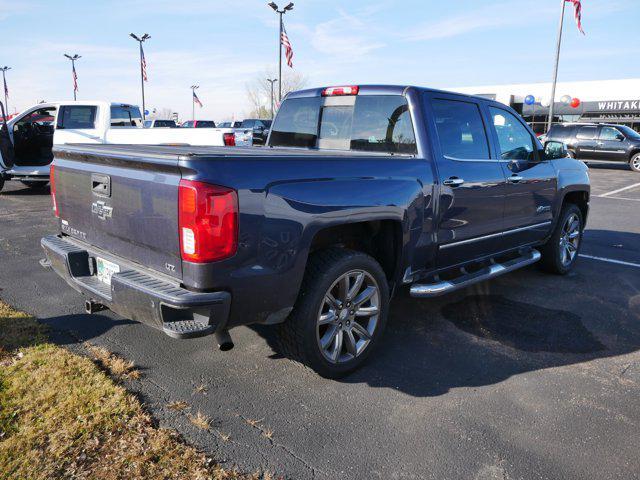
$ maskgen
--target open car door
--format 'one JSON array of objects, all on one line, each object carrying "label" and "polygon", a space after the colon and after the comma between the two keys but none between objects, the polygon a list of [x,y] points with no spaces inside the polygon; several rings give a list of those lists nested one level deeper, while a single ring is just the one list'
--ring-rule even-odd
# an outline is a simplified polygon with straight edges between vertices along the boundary
[{"label": "open car door", "polygon": [[13,143],[9,134],[9,131],[6,120],[6,116],[4,104],[0,101],[0,105],[3,121],[0,127],[0,174],[3,170],[13,168],[15,161],[15,152]]}]

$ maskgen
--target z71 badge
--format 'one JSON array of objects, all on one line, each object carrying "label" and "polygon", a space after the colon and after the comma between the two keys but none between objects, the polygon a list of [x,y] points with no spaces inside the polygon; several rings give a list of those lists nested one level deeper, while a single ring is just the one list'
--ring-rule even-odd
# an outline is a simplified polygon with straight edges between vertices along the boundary
[{"label": "z71 badge", "polygon": [[101,220],[105,220],[112,217],[113,207],[106,205],[104,201],[98,201],[91,204],[92,213],[96,214]]}]

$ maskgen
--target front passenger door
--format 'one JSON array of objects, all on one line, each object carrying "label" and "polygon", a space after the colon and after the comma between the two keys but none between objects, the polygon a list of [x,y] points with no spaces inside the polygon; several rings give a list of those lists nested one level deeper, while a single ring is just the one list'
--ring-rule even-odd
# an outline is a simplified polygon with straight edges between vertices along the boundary
[{"label": "front passenger door", "polygon": [[606,126],[602,126],[600,132],[597,144],[595,158],[600,160],[619,161],[627,161],[626,138],[619,130],[614,127]]},{"label": "front passenger door", "polygon": [[538,145],[531,132],[522,119],[505,109],[492,106],[489,109],[493,134],[506,176],[503,241],[505,248],[509,249],[536,242],[545,238],[551,229],[552,217],[552,208],[556,193],[556,173],[550,162],[539,157]]}]

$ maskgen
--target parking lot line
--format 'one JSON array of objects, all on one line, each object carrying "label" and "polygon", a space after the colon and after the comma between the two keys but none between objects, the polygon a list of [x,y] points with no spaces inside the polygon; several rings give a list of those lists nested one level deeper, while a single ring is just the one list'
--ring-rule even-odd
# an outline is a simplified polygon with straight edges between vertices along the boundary
[{"label": "parking lot line", "polygon": [[637,268],[640,268],[640,264],[636,263],[612,259],[601,257],[583,254],[579,254],[580,257],[586,258],[599,261],[622,265],[629,266]]},{"label": "parking lot line", "polygon": [[640,186],[640,182],[635,184],[634,184],[615,190],[602,194],[603,195],[598,195],[598,197],[607,197],[621,192],[635,188],[639,186]]}]

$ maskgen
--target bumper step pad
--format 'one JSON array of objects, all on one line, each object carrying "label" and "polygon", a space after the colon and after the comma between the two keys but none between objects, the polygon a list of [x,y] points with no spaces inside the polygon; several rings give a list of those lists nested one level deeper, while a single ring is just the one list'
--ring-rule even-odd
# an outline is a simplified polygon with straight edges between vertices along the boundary
[{"label": "bumper step pad", "polygon": [[214,333],[215,327],[216,326],[194,320],[182,320],[184,321],[163,322],[163,329],[164,333],[171,337],[180,339],[193,338],[204,336]]}]

